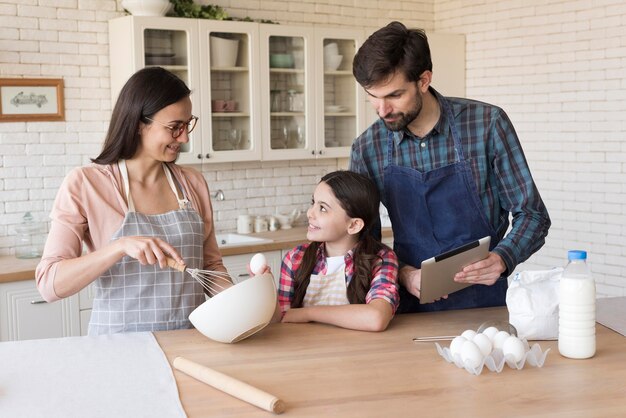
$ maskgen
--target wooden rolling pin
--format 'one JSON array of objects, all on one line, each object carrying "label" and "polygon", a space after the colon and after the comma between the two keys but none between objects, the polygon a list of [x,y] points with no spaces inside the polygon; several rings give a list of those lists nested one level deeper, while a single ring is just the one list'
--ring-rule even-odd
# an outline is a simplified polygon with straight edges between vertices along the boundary
[{"label": "wooden rolling pin", "polygon": [[241,381],[189,360],[182,357],[176,357],[173,362],[174,368],[196,379],[205,383],[230,395],[263,409],[276,414],[281,414],[285,409],[285,405],[283,401],[272,395]]}]

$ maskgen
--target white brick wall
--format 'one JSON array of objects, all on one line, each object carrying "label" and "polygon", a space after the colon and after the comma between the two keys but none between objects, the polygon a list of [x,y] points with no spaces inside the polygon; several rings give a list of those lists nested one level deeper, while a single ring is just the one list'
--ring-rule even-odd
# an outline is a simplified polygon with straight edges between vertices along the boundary
[{"label": "white brick wall", "polygon": [[[601,0],[590,2],[558,0],[540,1],[437,0],[385,2],[370,0],[298,0],[292,1],[218,0],[196,2],[222,5],[231,16],[274,20],[286,24],[361,26],[370,32],[394,19],[428,30],[466,34],[467,44],[467,96],[503,106],[515,124],[535,178],[553,219],[553,225],[545,247],[521,267],[531,269],[564,264],[567,248],[588,249],[592,268],[600,295],[626,295],[626,3],[619,0]],[[45,220],[60,181],[70,168],[83,164],[98,153],[112,107],[109,100],[107,20],[122,13],[114,0],[4,0],[0,5],[0,77],[63,77],[66,84],[66,123],[0,123],[0,254],[11,253],[13,227],[26,210],[32,210],[38,219]],[[204,174],[212,190],[223,188],[228,200],[214,203],[218,229],[232,231],[236,214],[245,206],[253,215],[307,206],[313,186],[322,174],[337,167],[337,160],[222,164],[206,168]]]},{"label": "white brick wall", "polygon": [[489,1],[485,0],[455,1],[436,0],[435,5],[436,31],[464,33],[467,40],[467,96],[499,105],[507,111],[516,127],[537,184],[549,210],[553,223],[545,247],[520,268],[531,269],[565,264],[567,249],[579,248],[589,251],[589,261],[601,296],[626,296],[626,82],[626,3],[618,0],[603,0],[588,2],[556,0],[544,1]]}]

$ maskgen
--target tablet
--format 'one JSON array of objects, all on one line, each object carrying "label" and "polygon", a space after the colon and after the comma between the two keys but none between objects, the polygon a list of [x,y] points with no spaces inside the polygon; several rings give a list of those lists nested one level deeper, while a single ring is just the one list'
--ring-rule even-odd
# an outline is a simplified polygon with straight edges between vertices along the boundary
[{"label": "tablet", "polygon": [[454,281],[454,275],[468,265],[481,260],[487,258],[489,252],[490,236],[482,238],[423,261],[421,265],[421,277],[420,304],[429,303],[433,302],[437,299],[472,285],[468,283],[458,283]]}]

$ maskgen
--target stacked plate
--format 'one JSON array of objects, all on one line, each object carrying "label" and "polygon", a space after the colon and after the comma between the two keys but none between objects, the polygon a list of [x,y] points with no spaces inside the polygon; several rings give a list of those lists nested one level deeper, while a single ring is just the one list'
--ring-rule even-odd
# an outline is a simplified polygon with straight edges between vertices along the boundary
[{"label": "stacked plate", "polygon": [[328,113],[339,113],[347,111],[349,109],[345,106],[339,105],[326,105],[325,107],[325,111]]}]

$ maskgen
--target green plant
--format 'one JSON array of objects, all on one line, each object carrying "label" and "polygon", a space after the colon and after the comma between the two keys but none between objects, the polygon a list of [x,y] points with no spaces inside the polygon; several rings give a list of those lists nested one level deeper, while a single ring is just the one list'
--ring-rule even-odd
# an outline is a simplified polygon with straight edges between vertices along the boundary
[{"label": "green plant", "polygon": [[194,18],[201,18],[217,20],[224,20],[228,18],[228,15],[224,9],[217,5],[199,5],[194,3],[193,0],[170,0],[170,3],[174,5],[171,14],[179,17]]},{"label": "green plant", "polygon": [[267,23],[273,24],[278,22],[265,19],[256,20],[246,16],[245,18],[239,18],[229,17],[226,11],[221,6],[215,5],[203,5],[195,4],[193,0],[169,0],[173,6],[173,10],[168,14],[172,16],[190,18],[200,18],[218,20],[226,20],[252,22]]}]

